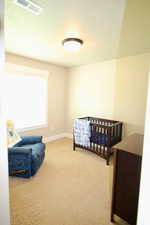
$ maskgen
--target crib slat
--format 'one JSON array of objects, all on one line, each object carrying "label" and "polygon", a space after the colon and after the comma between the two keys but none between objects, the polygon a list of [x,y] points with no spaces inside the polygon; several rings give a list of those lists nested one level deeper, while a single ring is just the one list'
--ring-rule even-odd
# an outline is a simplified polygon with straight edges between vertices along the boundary
[{"label": "crib slat", "polygon": [[112,127],[112,136],[114,136],[114,127]]},{"label": "crib slat", "polygon": [[106,144],[106,132],[107,128],[105,129],[104,130],[104,147]]}]

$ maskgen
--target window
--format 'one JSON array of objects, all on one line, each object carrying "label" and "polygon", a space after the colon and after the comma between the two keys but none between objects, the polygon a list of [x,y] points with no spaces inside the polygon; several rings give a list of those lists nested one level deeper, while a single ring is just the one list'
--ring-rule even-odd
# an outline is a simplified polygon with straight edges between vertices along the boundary
[{"label": "window", "polygon": [[4,77],[5,97],[7,113],[6,111],[7,120],[13,120],[16,128],[21,131],[30,129],[39,128],[47,125],[48,121],[47,120],[48,103],[47,105],[48,98],[47,93],[48,87],[47,89],[48,83],[48,75],[46,75],[47,71],[37,70],[21,66],[21,67],[14,65],[7,65],[8,69]]}]

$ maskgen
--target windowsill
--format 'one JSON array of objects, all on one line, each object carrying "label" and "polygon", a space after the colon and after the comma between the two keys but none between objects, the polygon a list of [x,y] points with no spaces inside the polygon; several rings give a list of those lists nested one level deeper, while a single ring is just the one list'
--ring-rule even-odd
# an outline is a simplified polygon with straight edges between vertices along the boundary
[{"label": "windowsill", "polygon": [[40,129],[48,127],[48,124],[44,124],[42,125],[36,126],[24,128],[21,128],[17,129],[17,132],[23,132],[33,130]]}]

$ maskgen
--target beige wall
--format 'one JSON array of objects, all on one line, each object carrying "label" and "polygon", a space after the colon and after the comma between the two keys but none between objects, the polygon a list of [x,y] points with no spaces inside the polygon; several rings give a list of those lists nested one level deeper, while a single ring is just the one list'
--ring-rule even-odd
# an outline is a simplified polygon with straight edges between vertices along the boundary
[{"label": "beige wall", "polygon": [[67,68],[60,66],[55,65],[23,57],[12,54],[7,53],[6,56],[6,62],[11,63],[28,66],[33,68],[47,70],[49,73],[48,94],[48,127],[40,129],[28,131],[20,134],[25,135],[33,135],[31,134],[43,135],[44,137],[48,137],[59,134],[63,133],[65,130],[65,118],[66,100],[67,80],[68,71]]},{"label": "beige wall", "polygon": [[116,64],[115,59],[111,61],[106,61],[102,63],[93,64],[82,66],[75,68],[71,69],[69,74],[68,89],[68,99],[67,122],[67,131],[71,133],[72,127],[73,119],[78,117],[87,116],[94,116],[108,118],[112,118],[113,116],[114,99],[115,91],[114,93],[115,87],[115,78]]},{"label": "beige wall", "polygon": [[148,72],[150,61],[150,54],[144,54],[140,55],[122,58],[117,60],[107,61],[99,63],[83,66],[76,68],[72,68],[70,71],[68,91],[68,103],[67,116],[68,122],[66,126],[66,130],[71,133],[72,129],[72,123],[74,118],[87,115],[91,116],[95,116],[107,118],[112,118],[125,122],[124,135],[128,135],[135,132],[143,133],[146,103],[147,88],[148,76]]},{"label": "beige wall", "polygon": [[114,114],[114,118],[122,121],[125,123],[124,130],[124,135],[129,135],[132,133],[136,132],[140,133],[144,133],[145,112],[146,108],[146,103],[148,83],[148,77],[150,62],[150,54],[141,54],[143,55],[139,55],[127,57],[117,60],[116,69],[116,90]]}]

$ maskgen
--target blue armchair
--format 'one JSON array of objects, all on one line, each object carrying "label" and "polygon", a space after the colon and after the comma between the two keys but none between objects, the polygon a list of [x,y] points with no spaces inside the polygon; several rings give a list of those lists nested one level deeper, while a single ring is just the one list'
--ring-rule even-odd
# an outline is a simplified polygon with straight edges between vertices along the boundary
[{"label": "blue armchair", "polygon": [[14,176],[28,178],[34,175],[40,167],[44,159],[45,155],[45,145],[46,144],[42,143],[42,136],[21,136],[22,140],[11,148],[8,148],[8,158],[9,170],[9,174],[10,176]]}]

